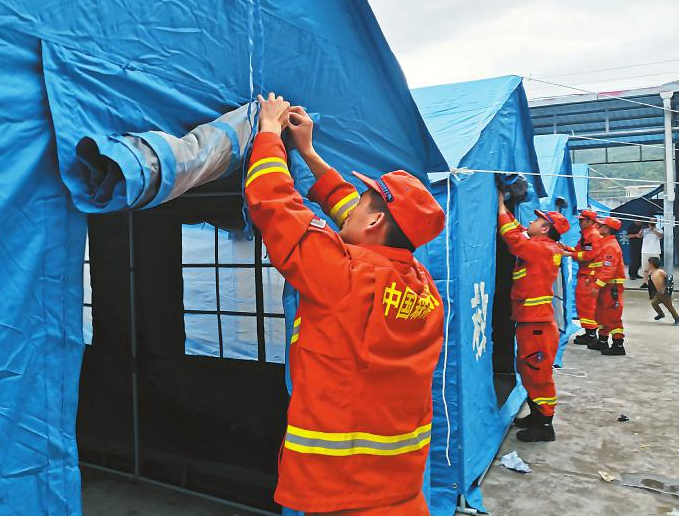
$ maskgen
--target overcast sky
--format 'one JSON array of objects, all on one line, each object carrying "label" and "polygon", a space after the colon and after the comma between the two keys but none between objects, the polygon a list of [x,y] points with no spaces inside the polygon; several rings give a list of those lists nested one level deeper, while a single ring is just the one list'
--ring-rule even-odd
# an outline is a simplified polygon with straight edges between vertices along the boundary
[{"label": "overcast sky", "polygon": [[[513,74],[527,76],[596,91],[611,91],[636,87],[653,86],[679,79],[679,0],[369,0],[390,45],[404,70],[411,88]],[[538,97],[570,94],[578,92],[534,82],[523,81],[530,97]],[[591,71],[617,67],[623,68],[598,72]]]}]

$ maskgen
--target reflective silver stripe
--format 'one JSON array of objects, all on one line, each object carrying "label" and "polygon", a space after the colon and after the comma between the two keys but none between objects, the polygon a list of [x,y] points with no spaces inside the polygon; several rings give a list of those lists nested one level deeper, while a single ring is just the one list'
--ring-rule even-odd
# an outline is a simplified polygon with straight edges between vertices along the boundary
[{"label": "reflective silver stripe", "polygon": [[292,344],[298,341],[301,327],[301,317],[294,321],[293,330],[291,336],[290,343]]},{"label": "reflective silver stripe", "polygon": [[288,432],[285,439],[287,442],[307,447],[328,449],[335,450],[349,450],[355,448],[368,448],[376,450],[391,451],[397,450],[418,445],[428,440],[431,436],[431,429],[412,438],[395,442],[380,442],[364,439],[352,439],[341,441],[334,441],[316,438],[311,438],[299,436]]},{"label": "reflective silver stripe", "polygon": [[256,173],[267,168],[278,167],[286,166],[282,164],[284,163],[276,162],[270,162],[268,163],[263,163],[250,170],[247,175],[246,178],[250,177]]}]

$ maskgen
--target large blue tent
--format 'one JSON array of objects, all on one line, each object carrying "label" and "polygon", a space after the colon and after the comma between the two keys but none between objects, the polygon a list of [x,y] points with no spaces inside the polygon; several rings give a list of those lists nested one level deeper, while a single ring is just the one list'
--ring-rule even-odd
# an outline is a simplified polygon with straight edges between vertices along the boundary
[{"label": "large blue tent", "polygon": [[[562,213],[568,220],[571,226],[569,231],[563,235],[561,241],[570,246],[575,246],[580,238],[580,231],[577,217],[578,211],[578,201],[582,202],[582,198],[577,195],[568,145],[568,136],[555,134],[535,136],[535,146],[543,182],[547,191],[547,197],[541,200],[541,209],[548,211],[557,211]],[[563,354],[569,338],[578,328],[572,321],[577,316],[574,305],[573,300],[577,278],[577,267],[571,258],[566,258],[562,261],[561,274],[555,286],[555,318],[561,334],[559,348],[555,360],[555,365],[561,368]]]},{"label": "large blue tent", "polygon": [[[75,436],[79,380],[84,349],[82,330],[83,264],[87,217],[73,204],[79,200],[122,199],[125,203],[106,206],[112,209],[151,207],[170,199],[168,183],[150,202],[145,187],[157,181],[158,161],[134,163],[151,147],[168,149],[148,131],[157,130],[179,137],[250,101],[257,92],[273,90],[319,114],[317,149],[340,171],[356,169],[371,174],[402,167],[424,179],[426,171],[441,170],[446,164],[430,137],[413,102],[400,69],[365,0],[329,1],[294,0],[286,3],[253,0],[169,2],[117,0],[109,2],[56,0],[46,3],[23,0],[0,1],[0,91],[0,112],[6,128],[0,137],[3,171],[0,175],[0,231],[4,243],[0,252],[0,282],[3,286],[0,344],[0,515],[78,516],[81,512],[79,467]],[[114,217],[90,220],[91,260],[117,269],[118,276],[100,272],[98,281],[121,298],[99,295],[93,278],[95,341],[85,354],[81,410],[108,409],[111,417],[101,422],[100,433],[119,426],[132,442],[131,404],[94,400],[97,381],[131,371],[143,394],[179,384],[185,391],[174,392],[173,411],[162,430],[177,432],[209,404],[231,399],[232,419],[222,428],[216,421],[213,433],[226,445],[203,450],[202,466],[238,435],[241,449],[255,445],[263,430],[247,426],[240,415],[271,396],[276,381],[265,381],[265,375],[276,376],[282,367],[262,360],[253,364],[185,356],[182,318],[170,318],[166,311],[152,324],[143,325],[148,310],[161,312],[170,301],[158,298],[159,307],[136,306],[144,332],[139,339],[141,362],[134,353],[97,370],[88,367],[88,355],[105,354],[103,327],[126,342],[135,291],[126,291],[126,280],[137,257],[139,289],[171,286],[181,312],[181,231],[150,211],[129,225],[129,249],[127,226]],[[92,159],[107,166],[105,147],[112,142],[127,147],[126,162],[139,168],[135,192],[119,190],[127,183],[103,183],[91,161],[77,158],[76,147],[85,136],[98,145]],[[173,474],[169,458],[187,438],[172,441],[160,431],[158,441],[165,444],[164,452],[136,462],[135,474],[199,490],[200,475]],[[200,397],[187,394],[194,380],[213,375],[226,387]],[[209,133],[226,135],[236,163],[248,146],[218,122]],[[142,345],[154,339],[155,331],[163,345],[179,340],[178,356],[164,358],[162,345],[146,354]],[[165,381],[145,382],[152,367],[173,363],[177,372]],[[233,225],[236,202],[223,197],[210,204]],[[247,482],[261,466],[237,463],[226,473]],[[169,241],[180,256],[171,258],[177,277],[159,273]],[[216,438],[196,425],[195,446]],[[233,493],[252,503],[253,493],[241,488]],[[118,244],[117,252],[129,254],[130,264],[109,253]],[[212,494],[222,495],[223,481],[211,483]],[[132,443],[110,454],[120,460]],[[134,435],[135,450],[149,441]],[[194,214],[196,223],[211,219],[209,214]],[[189,361],[195,369],[192,377],[182,369]],[[270,414],[262,410],[260,420],[265,426]],[[142,249],[155,260],[139,260]],[[153,402],[139,404],[140,409],[154,409]],[[201,210],[210,203],[192,199]],[[148,430],[149,418],[142,418],[142,430]],[[131,230],[137,230],[133,253]],[[497,434],[504,423],[493,423]]]},{"label": "large blue tent", "polygon": [[[447,213],[446,231],[427,247],[421,258],[426,261],[445,302],[447,316],[444,348],[434,378],[433,393],[435,414],[432,435],[431,460],[431,512],[436,516],[447,516],[454,513],[462,495],[468,504],[479,509],[483,509],[479,481],[493,459],[510,424],[525,398],[525,391],[516,376],[513,327],[509,318],[508,294],[511,283],[512,258],[506,254],[501,260],[496,241],[497,223],[497,198],[494,173],[446,172],[450,169],[475,169],[489,171],[518,171],[535,173],[539,171],[533,143],[533,131],[526,99],[520,77],[509,76],[486,80],[437,86],[413,90],[413,96],[446,162],[446,167],[430,175],[433,193]],[[527,176],[531,182],[533,203],[545,192],[538,176]]]}]

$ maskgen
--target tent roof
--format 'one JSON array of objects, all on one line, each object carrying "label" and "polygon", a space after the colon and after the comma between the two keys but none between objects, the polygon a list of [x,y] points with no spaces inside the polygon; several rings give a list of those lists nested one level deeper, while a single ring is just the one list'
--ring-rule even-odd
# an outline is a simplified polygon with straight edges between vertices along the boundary
[{"label": "tent roof", "polygon": [[504,76],[496,78],[421,88],[412,90],[413,97],[427,125],[450,168],[457,167],[479,139],[482,132],[493,119],[521,83],[521,78],[517,76]]},{"label": "tent roof", "polygon": [[535,147],[543,183],[547,192],[548,197],[552,197],[556,194],[555,189],[557,185],[557,175],[566,174],[570,173],[569,163],[566,163],[568,143],[568,136],[557,134],[555,135],[536,136],[534,140]]},{"label": "tent roof", "polygon": [[[119,0],[113,2],[54,0],[42,6],[28,0],[8,0],[0,5],[0,15],[5,27],[39,37],[44,43],[48,87],[52,88],[50,103],[77,106],[66,110],[62,119],[58,110],[54,124],[62,148],[72,146],[85,131],[89,134],[159,129],[172,134],[185,134],[188,130],[250,100],[250,51],[252,55],[254,91],[274,91],[322,116],[316,130],[317,147],[325,159],[342,172],[358,170],[373,176],[402,167],[426,181],[426,172],[444,165],[408,90],[406,80],[366,0],[353,2],[350,10],[343,1],[293,0],[285,3],[261,0],[261,12],[256,9],[260,1],[235,0],[227,5],[217,0],[174,2]],[[67,158],[61,167],[70,166]]]}]

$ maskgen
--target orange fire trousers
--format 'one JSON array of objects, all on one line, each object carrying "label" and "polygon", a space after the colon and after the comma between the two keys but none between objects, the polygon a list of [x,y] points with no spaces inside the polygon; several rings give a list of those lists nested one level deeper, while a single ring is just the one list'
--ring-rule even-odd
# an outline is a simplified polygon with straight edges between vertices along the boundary
[{"label": "orange fire trousers", "polygon": [[558,347],[559,339],[559,331],[555,321],[549,322],[519,322],[516,326],[517,354],[517,368],[524,386],[528,394],[529,399],[533,401],[542,414],[546,416],[553,416],[557,401],[555,385],[553,378],[552,367]]}]

